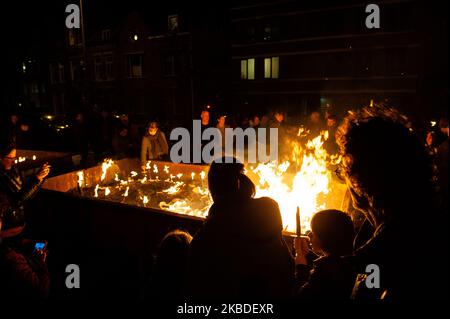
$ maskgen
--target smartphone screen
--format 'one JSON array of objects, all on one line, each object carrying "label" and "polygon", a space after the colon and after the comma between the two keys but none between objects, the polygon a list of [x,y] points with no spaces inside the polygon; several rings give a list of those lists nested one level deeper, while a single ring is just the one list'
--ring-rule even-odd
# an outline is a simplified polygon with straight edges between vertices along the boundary
[{"label": "smartphone screen", "polygon": [[35,244],[34,251],[36,251],[41,250],[41,251],[45,249],[46,245],[46,243],[44,242],[36,242]]}]

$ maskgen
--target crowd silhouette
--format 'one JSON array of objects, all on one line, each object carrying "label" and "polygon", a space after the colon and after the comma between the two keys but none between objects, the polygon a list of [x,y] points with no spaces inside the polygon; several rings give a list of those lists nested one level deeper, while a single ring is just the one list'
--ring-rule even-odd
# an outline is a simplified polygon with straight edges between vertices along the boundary
[{"label": "crowd silhouette", "polygon": [[[335,133],[336,146],[342,158],[338,171],[342,180],[346,183],[353,207],[363,213],[364,225],[357,224],[350,214],[337,210],[318,211],[312,218],[309,233],[295,238],[294,252],[283,237],[283,226],[278,203],[269,197],[255,198],[255,185],[244,173],[244,165],[234,158],[222,158],[209,165],[208,186],[213,202],[206,220],[200,230],[192,235],[180,229],[169,232],[162,240],[156,253],[153,275],[144,294],[146,298],[209,300],[233,300],[244,298],[271,300],[323,299],[388,300],[432,298],[445,298],[448,293],[447,228],[448,214],[446,208],[448,180],[442,175],[448,165],[448,121],[440,123],[445,139],[436,147],[440,149],[434,155],[412,129],[402,114],[393,109],[380,106],[370,106],[347,114],[337,129],[335,116],[331,113],[326,123]],[[25,223],[20,201],[26,200],[37,191],[49,168],[45,166],[29,185],[16,176],[10,161],[14,156],[15,145],[2,140],[1,149],[0,182],[1,207],[0,224],[0,264],[1,296],[21,295],[46,297],[49,287],[49,275],[45,265],[45,256],[27,251],[20,235]],[[153,145],[153,155],[148,149],[141,155],[159,157],[168,153],[166,145],[155,147],[165,137],[158,132],[158,124],[153,122],[149,126],[144,143]],[[379,269],[381,278],[378,286],[373,289],[364,284],[368,277],[367,268],[374,265]],[[202,125],[209,126],[209,113],[202,112]],[[275,126],[280,127],[283,121],[282,113],[277,113]],[[252,125],[262,125],[254,116],[251,120]],[[317,122],[317,114],[312,114],[310,121]],[[224,118],[220,118],[219,125],[224,128]]]}]

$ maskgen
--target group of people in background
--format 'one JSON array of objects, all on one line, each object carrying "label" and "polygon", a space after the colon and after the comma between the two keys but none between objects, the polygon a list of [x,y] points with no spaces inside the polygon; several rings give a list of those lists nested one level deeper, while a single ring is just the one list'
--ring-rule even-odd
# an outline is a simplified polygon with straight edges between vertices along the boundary
[{"label": "group of people in background", "polygon": [[[272,300],[281,298],[320,299],[390,299],[444,297],[448,294],[447,226],[448,218],[448,154],[449,122],[442,119],[438,127],[442,138],[438,144],[434,136],[425,143],[410,126],[403,115],[393,109],[375,106],[348,113],[340,122],[332,113],[325,114],[323,121],[319,112],[312,112],[304,127],[314,135],[325,129],[329,131],[333,144],[326,146],[342,155],[338,173],[347,186],[353,207],[364,214],[364,225],[357,225],[349,214],[338,210],[318,211],[312,218],[309,232],[295,238],[294,253],[285,241],[279,203],[270,198],[255,198],[255,184],[244,174],[244,165],[235,159],[212,162],[208,174],[208,186],[213,202],[203,227],[194,235],[179,229],[166,234],[155,256],[155,266],[146,298],[219,300],[245,298]],[[17,135],[10,133],[0,144],[0,278],[10,289],[7,293],[46,297],[49,287],[49,275],[45,263],[45,256],[31,252],[21,234],[25,225],[23,203],[37,191],[51,168],[46,165],[35,175],[25,182],[14,169]],[[76,117],[75,133],[81,153],[86,154],[88,144],[107,152],[110,145],[118,158],[133,154],[133,129],[128,116],[122,116],[114,125],[105,111],[95,128],[99,133],[94,141],[89,135],[84,117],[80,114]],[[140,157],[143,164],[149,159],[167,160],[169,144],[157,121],[151,121],[140,137]],[[290,129],[285,123],[285,115],[277,110],[272,116],[253,116],[248,119],[247,127],[277,127],[280,134],[290,134]],[[202,128],[216,127],[221,131],[236,124],[219,114],[215,123],[211,121],[210,112],[204,109],[200,116]],[[369,264],[379,269],[381,279],[377,287],[371,289],[365,284]]]},{"label": "group of people in background", "polygon": [[[208,178],[208,185],[214,203],[210,209],[204,226],[195,235],[179,230],[171,232],[164,238],[156,255],[156,265],[167,265],[156,269],[153,277],[156,284],[152,297],[221,300],[248,298],[271,300],[283,298],[343,300],[347,299],[386,300],[437,298],[448,297],[447,206],[442,202],[448,200],[448,184],[443,188],[444,180],[436,179],[436,159],[419,136],[414,132],[401,114],[395,110],[382,107],[370,107],[348,114],[336,131],[335,137],[338,149],[343,158],[339,171],[347,186],[354,206],[364,214],[364,225],[357,225],[349,214],[336,210],[319,211],[312,217],[309,234],[295,238],[294,254],[283,239],[281,217],[278,203],[269,198],[254,198],[255,186],[244,173],[244,165],[235,160],[232,164],[211,163]],[[441,122],[440,129],[448,141],[448,123]],[[331,115],[326,122],[331,128],[338,123]],[[379,279],[368,278],[375,268]],[[317,124],[317,114],[312,114],[310,121]],[[365,283],[371,279],[373,286]]]}]

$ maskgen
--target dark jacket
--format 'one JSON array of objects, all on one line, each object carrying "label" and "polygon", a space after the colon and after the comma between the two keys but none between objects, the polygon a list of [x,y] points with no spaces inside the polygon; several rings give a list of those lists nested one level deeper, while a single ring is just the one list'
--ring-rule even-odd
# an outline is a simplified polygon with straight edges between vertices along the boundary
[{"label": "dark jacket", "polygon": [[26,201],[32,198],[40,188],[42,184],[37,178],[36,176],[32,176],[25,181],[15,166],[11,170],[7,171],[0,167],[0,192],[7,197],[13,206],[20,206]]},{"label": "dark jacket", "polygon": [[[353,257],[349,257],[356,268],[358,275],[352,295],[352,299],[380,299],[383,293],[387,291],[389,299],[431,299],[448,297],[448,248],[447,243],[448,235],[446,219],[440,217],[430,209],[424,212],[424,220],[413,221],[416,216],[412,212],[410,220],[404,220],[397,224],[393,223],[383,224],[379,226],[370,240],[363,246],[356,251]],[[372,264],[379,266],[380,288],[368,289],[365,283],[367,276],[366,267]],[[426,218],[435,218],[441,221],[442,225],[436,222],[432,228],[427,228]],[[425,217],[425,214],[429,214],[434,217]],[[424,230],[430,230],[425,236]]]},{"label": "dark jacket", "polygon": [[[47,297],[49,288],[50,281],[47,267],[40,257],[28,255],[23,253],[12,244],[12,240],[0,239],[0,296],[8,298],[26,297],[31,298],[38,298]],[[32,198],[39,189],[42,183],[34,176],[25,181],[19,173],[15,166],[11,170],[7,171],[0,167],[0,200],[2,206],[6,206],[10,212],[2,214],[2,229],[9,229],[25,225],[25,219],[23,206],[24,202]]]},{"label": "dark jacket", "polygon": [[50,285],[50,276],[45,262],[37,256],[29,256],[24,254],[18,250],[5,243],[0,243],[0,296],[2,300],[7,299],[14,299],[22,297],[29,298],[44,298],[48,297]]},{"label": "dark jacket", "polygon": [[337,300],[350,299],[356,276],[356,272],[352,264],[348,258],[337,256],[325,256],[315,260],[313,268],[305,265],[297,265],[297,279],[300,286],[301,287],[298,293],[298,297],[304,299],[330,299]]},{"label": "dark jacket", "polygon": [[436,157],[437,175],[437,180],[439,187],[440,203],[442,207],[442,211],[448,212],[449,181],[449,139],[447,138],[437,149]]},{"label": "dark jacket", "polygon": [[194,237],[191,243],[189,270],[189,280],[192,298],[197,298],[219,300],[244,297],[257,298],[279,298],[291,296],[295,277],[295,268],[292,256],[282,237],[282,225],[280,212],[277,203],[269,198],[260,198],[241,201],[231,200],[221,203],[214,203],[209,212],[208,218],[204,226]]},{"label": "dark jacket", "polygon": [[[115,152],[116,157],[120,158],[129,157],[131,152],[132,145],[132,141],[130,135],[130,129],[125,127],[124,127],[117,129],[114,134],[112,141],[112,146],[114,154]],[[120,133],[122,129],[127,129],[127,133],[124,137]]]}]

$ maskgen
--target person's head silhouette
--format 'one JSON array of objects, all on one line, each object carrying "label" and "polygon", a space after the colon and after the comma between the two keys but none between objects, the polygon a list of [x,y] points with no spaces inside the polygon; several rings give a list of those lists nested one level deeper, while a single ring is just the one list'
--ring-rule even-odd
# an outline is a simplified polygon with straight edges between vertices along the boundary
[{"label": "person's head silhouette", "polygon": [[243,173],[244,169],[244,165],[234,158],[223,157],[212,162],[208,174],[208,183],[210,192],[214,202],[230,199],[248,199],[254,196],[255,192],[255,186],[251,180]]}]

